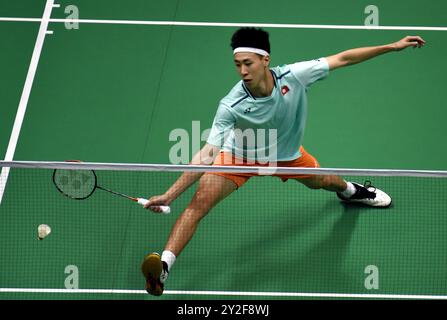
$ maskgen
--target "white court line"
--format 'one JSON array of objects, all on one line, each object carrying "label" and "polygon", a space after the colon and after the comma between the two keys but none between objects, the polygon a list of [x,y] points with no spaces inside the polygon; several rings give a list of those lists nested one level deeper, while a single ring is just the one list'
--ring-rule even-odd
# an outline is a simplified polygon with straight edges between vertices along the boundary
[{"label": "white court line", "polygon": [[8,17],[0,17],[0,21],[5,22],[40,22],[43,20],[40,18],[28,18]]},{"label": "white court line", "polygon": [[[362,299],[404,299],[427,300],[447,300],[447,296],[439,295],[418,295],[396,294],[352,294],[330,293],[305,293],[283,292],[248,292],[226,291],[189,291],[168,290],[164,291],[164,295],[198,295],[221,296],[239,296],[262,297],[290,297],[313,298],[339,298]],[[140,294],[147,295],[146,290],[132,290],[110,289],[59,289],[37,288],[0,288],[0,293],[56,293],[79,294]]]},{"label": "white court line", "polygon": [[[23,122],[29,98],[41,52],[53,6],[54,0],[47,0],[40,26],[30,64],[16,115],[12,131],[4,160],[13,160],[19,136]],[[10,167],[3,167],[0,174],[0,204],[1,204],[9,175]]]},{"label": "white court line", "polygon": [[[258,23],[235,23],[213,22],[198,22],[176,21],[155,21],[133,20],[108,20],[86,19],[50,19],[50,23],[64,23],[68,22],[73,23],[100,24],[114,24],[137,25],[175,26],[208,27],[249,27],[272,28],[301,29],[330,29],[353,30],[386,30],[409,31],[447,31],[447,27],[410,26],[375,26],[353,25],[330,25],[308,24],[280,24]],[[0,17],[0,21],[9,22],[38,22],[42,19],[34,18],[26,18]]]}]

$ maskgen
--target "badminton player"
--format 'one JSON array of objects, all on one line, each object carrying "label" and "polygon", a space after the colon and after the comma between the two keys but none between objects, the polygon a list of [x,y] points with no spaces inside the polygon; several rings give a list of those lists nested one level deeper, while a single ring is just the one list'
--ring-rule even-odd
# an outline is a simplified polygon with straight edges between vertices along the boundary
[{"label": "badminton player", "polygon": [[[319,167],[319,161],[302,146],[307,110],[307,91],[314,83],[325,78],[334,70],[359,63],[386,53],[399,51],[409,47],[422,47],[426,43],[420,36],[408,36],[397,42],[385,45],[351,49],[331,56],[270,68],[270,46],[268,33],[262,29],[250,28],[241,28],[234,33],[231,40],[235,67],[241,79],[221,101],[217,110],[207,143],[193,158],[191,163],[196,164],[264,166],[269,165],[271,159],[277,167]],[[198,187],[189,205],[178,218],[171,232],[161,256],[157,253],[148,254],[143,260],[142,271],[146,278],[146,291],[153,295],[162,295],[164,288],[164,284],[175,261],[193,236],[202,218],[220,201],[242,186],[255,174],[204,173],[186,172],[162,195],[152,197],[146,207],[158,212],[156,205],[168,205],[199,179]],[[323,189],[335,193],[342,201],[362,204],[375,207],[388,207],[391,203],[391,198],[384,192],[368,183],[362,184],[350,181],[334,175],[304,175],[277,175],[284,181],[293,179],[312,189]],[[234,134],[235,129],[275,130],[275,141],[262,146],[261,154],[257,144],[239,145]],[[274,153],[274,159],[268,157]]]}]

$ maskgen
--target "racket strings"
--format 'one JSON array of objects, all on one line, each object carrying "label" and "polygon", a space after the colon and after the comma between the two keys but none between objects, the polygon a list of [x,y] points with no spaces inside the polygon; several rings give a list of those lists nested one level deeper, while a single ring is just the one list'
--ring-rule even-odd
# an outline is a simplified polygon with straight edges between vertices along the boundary
[{"label": "racket strings", "polygon": [[76,199],[84,199],[88,197],[92,194],[96,187],[96,176],[94,172],[90,170],[71,170],[59,169],[54,172],[53,180],[57,188],[65,195],[71,198]]}]

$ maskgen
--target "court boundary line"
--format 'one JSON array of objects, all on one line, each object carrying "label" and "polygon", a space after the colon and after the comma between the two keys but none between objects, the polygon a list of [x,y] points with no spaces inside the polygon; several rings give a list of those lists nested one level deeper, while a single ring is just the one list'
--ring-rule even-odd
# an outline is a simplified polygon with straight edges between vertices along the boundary
[{"label": "court boundary line", "polygon": [[[354,25],[335,25],[313,24],[286,24],[264,23],[255,23],[237,22],[233,23],[227,22],[205,22],[183,21],[143,20],[123,20],[89,19],[64,19],[57,18],[53,19],[49,19],[49,23],[65,23],[106,24],[142,25],[169,26],[211,27],[248,27],[271,28],[298,29],[329,29],[352,30],[385,30],[408,31],[447,31],[447,27],[431,26],[376,26]],[[2,17],[0,17],[0,22],[38,22],[43,19],[37,18],[3,17]]]},{"label": "court boundary line", "polygon": [[[54,0],[47,0],[42,18],[40,19],[41,23],[39,29],[28,70],[21,96],[8,145],[4,159],[7,160],[13,160],[19,137],[26,111],[33,84],[44,42],[47,32],[52,10],[54,6]],[[6,167],[3,167],[0,173],[0,204],[1,204],[10,172],[10,168]]]},{"label": "court boundary line", "polygon": [[[313,298],[340,298],[363,299],[394,299],[439,300],[447,300],[447,296],[443,295],[429,295],[395,294],[354,294],[332,293],[310,293],[288,292],[249,292],[227,291],[193,291],[171,290],[164,291],[164,295],[189,295],[193,296],[197,295],[212,296],[238,296],[261,297],[290,297]],[[144,290],[105,289],[61,289],[39,288],[0,288],[0,293],[52,293],[75,294],[142,294],[147,295],[148,293]]]}]

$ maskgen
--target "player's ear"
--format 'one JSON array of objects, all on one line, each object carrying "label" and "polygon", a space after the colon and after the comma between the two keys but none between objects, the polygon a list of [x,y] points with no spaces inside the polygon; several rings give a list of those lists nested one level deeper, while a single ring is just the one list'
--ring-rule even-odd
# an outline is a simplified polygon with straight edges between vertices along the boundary
[{"label": "player's ear", "polygon": [[266,67],[269,66],[270,62],[270,56],[268,55],[263,57],[264,64]]}]

